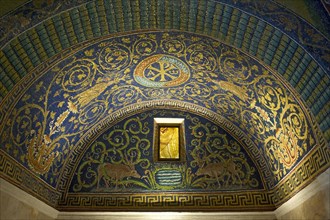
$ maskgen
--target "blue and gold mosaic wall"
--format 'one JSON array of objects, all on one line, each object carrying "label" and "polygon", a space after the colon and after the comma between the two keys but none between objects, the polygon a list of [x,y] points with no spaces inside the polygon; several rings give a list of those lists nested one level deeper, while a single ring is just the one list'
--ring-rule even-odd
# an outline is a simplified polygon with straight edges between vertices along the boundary
[{"label": "blue and gold mosaic wall", "polygon": [[[260,1],[256,0],[242,1],[219,0],[215,1],[178,1],[166,0],[162,1],[150,0],[123,1],[118,0],[78,1],[54,1],[43,2],[32,2],[5,16],[1,21],[0,35],[2,48],[0,52],[1,70],[0,90],[2,99],[23,77],[48,59],[75,45],[76,46],[85,41],[111,34],[140,30],[157,29],[172,29],[186,31],[210,36],[235,47],[255,57],[281,74],[295,88],[315,117],[328,141],[330,137],[329,100],[330,96],[329,61],[329,33],[324,29],[322,33],[309,24],[304,20],[284,7],[272,1]],[[323,8],[322,4],[314,2],[309,4],[316,11],[320,12]],[[325,27],[329,26],[329,17],[321,17]]]},{"label": "blue and gold mosaic wall", "polygon": [[[0,176],[6,179],[60,210],[145,210],[165,208],[165,210],[255,210],[272,210],[292,196],[329,166],[330,113],[329,42],[326,29],[321,33],[298,16],[272,1],[153,1],[122,1],[118,0],[90,1],[54,1],[43,2],[33,1],[1,18],[0,33],[0,147]],[[153,142],[152,117],[185,117],[186,163],[181,164],[169,163],[157,164],[152,161]],[[114,176],[109,170],[125,170],[126,174]],[[223,171],[215,175],[212,170],[218,170]]]},{"label": "blue and gold mosaic wall", "polygon": [[[329,153],[320,131],[299,99],[294,96],[295,92],[276,74],[239,50],[206,36],[178,31],[150,31],[146,33],[134,33],[90,42],[50,63],[41,72],[37,72],[27,80],[24,89],[15,91],[16,97],[8,101],[7,110],[3,117],[6,121],[1,127],[1,151],[3,164],[10,164],[13,160],[46,183],[45,187],[62,193],[58,207],[90,208],[89,203],[84,205],[82,201],[93,199],[99,193],[103,199],[97,206],[108,203],[105,193],[122,193],[127,204],[123,209],[138,208],[127,193],[138,193],[137,199],[146,199],[145,193],[173,192],[172,201],[176,204],[179,194],[185,192],[193,193],[186,200],[198,203],[199,193],[204,197],[209,193],[218,193],[219,209],[227,206],[220,201],[228,195],[224,192],[237,191],[231,203],[237,203],[242,193],[246,199],[253,197],[253,202],[247,203],[247,209],[255,206],[273,209],[274,190],[282,184],[282,180],[296,174],[297,167],[310,165],[301,163],[302,158],[321,161],[315,172],[326,168],[329,163]],[[152,161],[153,140],[152,118],[161,116],[186,118],[186,163],[178,165],[172,164],[157,164]],[[118,170],[122,173],[114,177],[110,170]],[[146,111],[150,109],[158,109],[162,106],[168,110]],[[195,206],[184,202],[188,209]],[[164,202],[163,198],[158,198],[157,204]],[[8,167],[3,173],[11,174]],[[310,156],[316,151],[318,156]],[[215,175],[214,170],[222,171]],[[168,175],[175,179],[167,180]],[[175,204],[168,209],[177,208]],[[207,207],[212,207],[212,203],[208,203]],[[112,208],[119,204],[114,202]],[[308,177],[316,174],[311,172]],[[255,199],[261,196],[262,200]]]}]

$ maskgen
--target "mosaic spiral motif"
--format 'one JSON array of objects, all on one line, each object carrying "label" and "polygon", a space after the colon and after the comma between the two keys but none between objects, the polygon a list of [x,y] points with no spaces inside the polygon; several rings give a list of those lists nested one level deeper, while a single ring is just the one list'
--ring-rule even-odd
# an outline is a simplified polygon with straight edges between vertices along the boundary
[{"label": "mosaic spiral motif", "polygon": [[[280,180],[317,144],[314,130],[305,111],[287,88],[274,74],[262,66],[256,61],[235,49],[210,38],[189,33],[177,32],[152,32],[144,34],[131,34],[99,41],[74,53],[62,61],[51,66],[45,74],[36,80],[19,99],[16,105],[5,114],[5,123],[0,134],[1,139],[0,143],[6,152],[24,166],[30,168],[53,187],[58,183],[63,163],[80,138],[95,125],[116,111],[126,106],[144,101],[170,99],[198,105],[224,117],[231,121],[227,128],[235,134],[235,126],[248,135],[252,142],[257,145],[269,163],[265,165],[272,172],[273,180],[267,183],[271,188]],[[216,159],[212,156],[209,160],[213,163],[225,163],[229,165],[240,162],[242,168],[246,167],[245,162],[237,159],[230,161],[228,156]],[[237,181],[242,174],[233,172],[230,181]],[[204,151],[205,158],[217,153],[213,150]],[[215,140],[211,138],[208,143],[221,145],[223,140]],[[202,181],[192,187],[202,188],[209,184]],[[216,188],[223,184],[219,178],[219,183],[208,186]],[[201,143],[196,142],[195,148],[199,149]],[[143,166],[152,166],[144,161]],[[193,168],[199,166],[195,161]],[[192,150],[191,154],[200,155]],[[146,189],[152,186],[140,186]],[[140,176],[146,171],[138,172]],[[115,162],[123,164],[123,160]],[[121,157],[116,160],[126,159]],[[197,156],[192,160],[198,160]],[[105,177],[107,172],[103,171]]]},{"label": "mosaic spiral motif", "polygon": [[[166,110],[155,110],[142,113],[118,123],[102,134],[97,139],[86,151],[78,166],[70,188],[72,192],[121,192],[145,190],[153,191],[166,190],[173,190],[177,191],[194,190],[200,191],[207,190],[223,191],[237,189],[243,190],[264,188],[257,169],[243,147],[225,131],[220,127],[209,121],[195,115]],[[151,140],[153,140],[153,121],[154,117],[185,117],[185,131],[187,142],[185,147],[186,155],[185,162],[173,163],[165,162],[153,163],[153,148]]]},{"label": "mosaic spiral motif", "polygon": [[[188,31],[211,36],[254,56],[279,73],[294,87],[311,110],[322,130],[326,139],[330,140],[330,120],[325,116],[330,114],[326,104],[329,99],[329,60],[329,21],[327,12],[320,1],[309,1],[304,3],[313,15],[313,19],[318,18],[320,22],[315,22],[317,29],[312,26],[300,17],[278,3],[273,1],[260,1],[256,0],[240,1],[219,0],[215,1],[188,1],[184,3],[177,1],[169,0],[141,2],[116,0],[86,1],[82,0],[70,1],[50,0],[52,1],[37,1],[29,2],[4,16],[1,20],[0,31],[0,43],[3,48],[0,53],[3,74],[0,85],[0,100],[9,101],[5,97],[16,86],[25,87],[19,81],[25,76],[29,75],[49,59],[65,54],[65,50],[81,45],[98,37],[104,37],[116,33],[122,33],[138,30],[156,30],[154,29]],[[141,39],[135,42],[134,53],[142,56],[146,55],[150,56],[157,53],[156,49],[160,46],[169,54],[184,58],[183,50],[187,52],[190,45],[183,45],[180,39],[169,37],[160,41],[141,33]],[[199,49],[195,45],[187,58],[195,68],[200,68],[206,71],[214,62],[214,56],[207,47],[207,52],[203,50],[204,45],[199,45]],[[107,54],[106,50],[112,52],[115,57],[107,56],[100,62],[105,68],[109,67],[107,62],[114,59],[110,67],[126,65],[132,60],[120,59],[128,53],[125,48],[109,44],[102,53]],[[196,61],[200,61],[200,65],[196,65]],[[186,36],[178,36],[182,39]],[[128,38],[122,40],[127,42]],[[122,16],[115,16],[117,13]]]}]

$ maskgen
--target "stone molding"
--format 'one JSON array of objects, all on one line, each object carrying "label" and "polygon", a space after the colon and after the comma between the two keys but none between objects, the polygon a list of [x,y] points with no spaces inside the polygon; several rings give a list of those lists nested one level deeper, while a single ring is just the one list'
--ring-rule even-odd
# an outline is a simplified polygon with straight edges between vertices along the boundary
[{"label": "stone molding", "polygon": [[282,216],[301,205],[302,204],[314,195],[323,190],[329,190],[330,186],[330,168],[327,169],[327,170],[320,175],[310,184],[290,199],[275,210],[274,213],[276,216],[278,218]]}]

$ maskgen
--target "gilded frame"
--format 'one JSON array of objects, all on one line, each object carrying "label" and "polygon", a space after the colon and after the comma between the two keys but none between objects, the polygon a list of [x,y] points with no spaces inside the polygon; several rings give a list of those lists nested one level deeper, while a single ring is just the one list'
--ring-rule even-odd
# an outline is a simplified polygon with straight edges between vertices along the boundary
[{"label": "gilded frame", "polygon": [[[186,162],[185,145],[184,118],[154,118],[154,137],[153,156],[154,162]],[[167,154],[162,154],[164,148],[162,146],[164,142],[162,143],[161,139],[163,134],[162,130],[166,132],[173,132],[173,138],[170,140],[174,140],[174,144],[167,143],[165,147],[169,150],[168,146],[172,146],[171,149],[172,154],[165,155]]]}]

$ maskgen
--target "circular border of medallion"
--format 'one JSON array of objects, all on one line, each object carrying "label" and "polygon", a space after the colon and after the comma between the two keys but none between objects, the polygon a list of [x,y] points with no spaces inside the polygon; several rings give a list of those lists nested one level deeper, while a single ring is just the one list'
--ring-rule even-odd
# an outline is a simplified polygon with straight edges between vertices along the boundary
[{"label": "circular border of medallion", "polygon": [[[180,85],[186,82],[190,77],[190,72],[189,68],[184,62],[177,58],[169,55],[163,54],[158,54],[149,57],[140,62],[135,69],[133,74],[135,81],[141,85],[148,87],[171,87]],[[164,63],[168,62],[167,63],[179,70],[179,76],[171,80],[155,81],[151,80],[151,79],[146,77],[145,74],[146,69],[150,67],[153,63],[157,63],[155,62]]]}]

